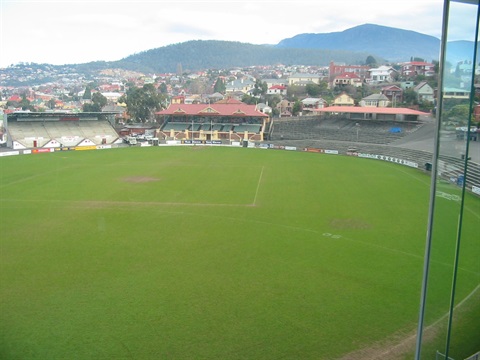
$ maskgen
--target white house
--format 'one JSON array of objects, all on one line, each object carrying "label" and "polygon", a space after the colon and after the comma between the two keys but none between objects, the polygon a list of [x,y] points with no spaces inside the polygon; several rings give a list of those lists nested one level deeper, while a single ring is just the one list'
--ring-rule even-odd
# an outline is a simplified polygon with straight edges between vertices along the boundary
[{"label": "white house", "polygon": [[273,85],[267,89],[267,95],[283,95],[283,96],[287,94],[287,87],[283,85]]},{"label": "white house", "polygon": [[395,77],[398,73],[399,72],[392,67],[388,66],[381,66],[377,68],[368,69],[368,76],[366,80],[369,83],[392,82],[393,82]]},{"label": "white house", "polygon": [[373,94],[371,95],[366,97],[362,99],[358,104],[362,107],[388,107],[390,103],[389,99],[383,94]]}]

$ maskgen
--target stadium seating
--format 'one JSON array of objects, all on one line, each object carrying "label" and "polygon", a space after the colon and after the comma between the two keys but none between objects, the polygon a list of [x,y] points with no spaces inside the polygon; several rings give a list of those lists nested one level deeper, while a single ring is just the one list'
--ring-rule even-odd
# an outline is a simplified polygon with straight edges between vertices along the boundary
[{"label": "stadium seating", "polygon": [[17,122],[15,121],[8,124],[8,130],[10,138],[28,148],[39,147],[43,147],[53,140],[64,146],[75,146],[87,139],[94,144],[98,145],[103,144],[111,144],[117,140],[119,136],[109,122],[105,121],[46,121],[42,122],[34,121],[27,121]]},{"label": "stadium seating", "polygon": [[322,119],[318,117],[313,117],[306,119],[302,118],[288,119],[274,119],[273,128],[270,135],[270,140],[280,140],[322,139],[379,144],[389,144],[422,126],[422,123],[394,122],[373,120],[363,121],[344,119]]}]

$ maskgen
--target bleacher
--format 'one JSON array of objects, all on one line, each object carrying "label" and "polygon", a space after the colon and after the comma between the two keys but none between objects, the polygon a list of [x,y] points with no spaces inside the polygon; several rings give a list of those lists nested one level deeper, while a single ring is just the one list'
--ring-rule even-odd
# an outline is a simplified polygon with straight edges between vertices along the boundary
[{"label": "bleacher", "polygon": [[359,142],[363,143],[382,144],[389,144],[418,129],[423,124],[416,122],[400,122],[373,120],[366,121],[362,120],[338,119],[325,119],[317,117],[307,117],[309,118],[281,119],[274,120],[270,137],[271,140],[278,140],[282,139],[287,140],[318,139]]},{"label": "bleacher", "polygon": [[[8,138],[11,146],[30,148],[35,148],[65,146],[77,146],[81,143],[98,145],[105,144],[112,144],[120,138],[108,120],[102,120],[94,119],[90,116],[86,120],[81,116],[86,116],[90,113],[85,113],[79,114],[74,117],[70,114],[46,113],[14,113],[7,116],[7,126]],[[73,120],[66,116],[71,116]]]}]

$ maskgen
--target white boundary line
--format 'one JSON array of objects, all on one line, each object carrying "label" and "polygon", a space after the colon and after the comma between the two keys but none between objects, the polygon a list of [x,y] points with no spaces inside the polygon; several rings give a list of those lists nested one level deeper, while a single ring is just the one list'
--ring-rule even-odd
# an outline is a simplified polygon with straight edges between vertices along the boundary
[{"label": "white boundary line", "polygon": [[258,194],[262,179],[263,178],[264,166],[262,166],[262,167],[259,178],[257,184],[257,186],[252,206],[256,206],[256,203]]}]

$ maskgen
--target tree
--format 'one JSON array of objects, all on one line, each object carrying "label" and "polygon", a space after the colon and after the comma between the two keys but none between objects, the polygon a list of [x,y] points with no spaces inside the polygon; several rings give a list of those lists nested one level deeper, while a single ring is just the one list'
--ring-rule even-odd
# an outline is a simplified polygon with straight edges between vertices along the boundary
[{"label": "tree", "polygon": [[296,100],[292,108],[292,115],[296,116],[297,115],[301,112],[302,108],[302,103],[298,100]]},{"label": "tree", "polygon": [[298,97],[301,97],[306,94],[305,87],[296,85],[289,85],[287,89],[287,99],[289,99],[291,101]]},{"label": "tree", "polygon": [[92,96],[92,102],[90,103],[85,103],[83,106],[83,111],[86,112],[101,112],[103,107],[107,104],[107,98],[104,96],[99,92],[95,92]]},{"label": "tree", "polygon": [[91,99],[92,95],[91,92],[91,88],[88,84],[87,86],[84,93],[82,97],[82,99]]},{"label": "tree", "polygon": [[141,88],[133,87],[127,92],[125,101],[127,105],[127,112],[134,121],[139,122],[145,122],[153,119],[154,113],[162,108],[161,104],[165,97],[164,95],[159,94],[153,84],[146,84]]},{"label": "tree", "polygon": [[377,61],[376,60],[373,56],[369,55],[366,59],[365,63],[367,66],[374,67],[377,65]]},{"label": "tree", "polygon": [[261,79],[257,78],[255,83],[253,91],[253,95],[256,96],[265,95],[268,89],[268,85],[264,82],[261,81]]},{"label": "tree", "polygon": [[306,86],[306,90],[307,94],[311,97],[317,97],[320,95],[321,91],[321,89],[319,85],[315,84],[307,84]]},{"label": "tree", "polygon": [[49,109],[54,109],[56,104],[56,103],[55,99],[51,98],[53,99],[48,100],[46,104]]},{"label": "tree", "polygon": [[22,94],[22,99],[19,104],[21,106],[22,110],[28,110],[33,111],[35,110],[31,103],[29,99],[27,99],[26,94]]},{"label": "tree", "polygon": [[162,94],[166,94],[168,93],[168,89],[166,83],[164,82],[162,82],[159,87],[159,89]]},{"label": "tree", "polygon": [[214,92],[217,93],[225,94],[226,90],[225,82],[224,82],[222,78],[218,77],[215,83],[214,88]]},{"label": "tree", "polygon": [[417,93],[412,89],[414,88],[409,88],[404,91],[403,98],[404,102],[408,105],[414,105],[418,104],[417,95]]}]

